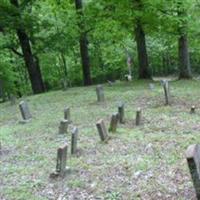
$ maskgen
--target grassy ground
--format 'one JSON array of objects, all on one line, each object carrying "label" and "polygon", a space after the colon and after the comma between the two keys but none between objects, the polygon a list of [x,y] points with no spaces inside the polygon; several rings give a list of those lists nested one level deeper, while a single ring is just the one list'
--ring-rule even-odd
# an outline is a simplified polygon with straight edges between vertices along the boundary
[{"label": "grassy ground", "polygon": [[[200,143],[200,110],[194,115],[189,114],[190,108],[193,104],[198,107],[200,103],[199,81],[176,81],[170,84],[172,99],[172,106],[164,106],[164,99],[163,90],[159,83],[155,83],[155,90],[151,91],[148,86],[149,82],[118,83],[111,87],[104,85],[106,100],[105,104],[98,104],[96,100],[95,87],[75,88],[65,91],[58,91],[24,98],[28,101],[34,119],[30,123],[23,125],[18,123],[21,118],[18,106],[11,106],[9,102],[0,105],[0,140],[2,144],[2,151],[0,157],[0,200],[38,200],[55,199],[60,200],[105,199],[109,200],[166,199],[174,200],[181,199],[195,199],[194,191],[184,153],[189,144]],[[79,140],[80,156],[68,157],[68,164],[73,171],[63,179],[49,180],[49,174],[55,169],[56,161],[56,152],[58,147],[67,141],[70,145],[70,135],[58,135],[58,128],[59,122],[63,117],[63,108],[70,105],[73,124],[79,128]],[[117,111],[117,106],[120,101],[126,102],[126,125],[119,125],[117,134],[110,134],[112,138],[107,144],[101,144],[95,125],[97,120],[103,117],[108,127],[111,114]],[[143,125],[139,127],[134,126],[135,112],[139,106],[143,111]]]}]

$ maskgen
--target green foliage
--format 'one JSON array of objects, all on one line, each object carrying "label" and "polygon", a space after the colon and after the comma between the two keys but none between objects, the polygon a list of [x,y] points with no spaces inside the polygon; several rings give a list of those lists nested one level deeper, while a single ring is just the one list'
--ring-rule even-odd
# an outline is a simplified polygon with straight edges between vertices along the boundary
[{"label": "green foliage", "polygon": [[[20,55],[21,49],[16,33],[17,28],[23,27],[29,35],[33,52],[39,58],[42,73],[45,83],[49,89],[53,89],[61,87],[62,80],[67,81],[69,85],[82,85],[82,70],[80,53],[79,38],[81,32],[86,31],[88,36],[92,78],[94,83],[103,82],[109,79],[121,79],[128,73],[127,64],[127,49],[132,59],[132,67],[133,77],[137,78],[138,66],[137,50],[134,35],[134,28],[136,19],[140,18],[142,24],[146,35],[147,44],[147,48],[150,64],[153,75],[166,75],[178,73],[178,53],[177,40],[181,30],[188,34],[189,40],[189,47],[193,72],[199,73],[200,56],[199,53],[200,48],[198,38],[200,32],[199,27],[199,3],[194,0],[171,0],[167,1],[159,0],[140,0],[142,6],[135,1],[129,0],[120,1],[116,0],[101,0],[97,1],[91,0],[83,0],[83,9],[84,15],[77,17],[74,2],[73,0],[61,1],[48,0],[42,1],[37,0],[31,1],[19,1],[19,9],[11,5],[9,0],[2,0],[0,3],[0,39],[1,63],[1,77],[6,83],[6,89],[15,90],[19,90],[13,83],[17,81],[22,93],[30,93],[30,85],[25,67],[24,69],[23,59]],[[84,30],[79,30],[78,23],[84,23]]]},{"label": "green foliage", "polygon": [[118,192],[111,192],[108,194],[107,195],[105,199],[108,200],[120,200],[121,198],[120,197],[120,193]]},{"label": "green foliage", "polygon": [[3,96],[7,95],[5,94],[10,94],[15,93],[15,90],[14,83],[17,79],[17,74],[14,72],[13,67],[13,66],[10,59],[8,54],[3,53],[1,54],[0,55],[0,80],[2,81],[3,87]]}]

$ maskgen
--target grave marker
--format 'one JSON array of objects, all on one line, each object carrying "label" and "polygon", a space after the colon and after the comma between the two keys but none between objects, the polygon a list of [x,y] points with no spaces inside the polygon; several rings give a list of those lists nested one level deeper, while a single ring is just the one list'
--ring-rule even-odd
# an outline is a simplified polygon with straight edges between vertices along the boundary
[{"label": "grave marker", "polygon": [[118,120],[119,122],[119,117],[118,113],[113,113],[111,119],[109,131],[113,133],[115,133],[117,128]]},{"label": "grave marker", "polygon": [[195,188],[197,199],[200,200],[200,145],[194,144],[196,145],[190,145],[187,150],[186,152],[186,156],[189,168],[193,182]]},{"label": "grave marker", "polygon": [[23,120],[23,122],[29,121],[32,117],[32,116],[29,109],[28,105],[26,101],[21,101],[19,105],[20,110]]},{"label": "grave marker", "polygon": [[169,87],[169,82],[166,80],[162,80],[161,82],[164,90],[165,98],[165,105],[169,105],[170,104],[170,100]]},{"label": "grave marker", "polygon": [[16,97],[13,95],[10,96],[10,101],[11,105],[15,105],[16,103]]},{"label": "grave marker", "polygon": [[196,112],[196,108],[197,107],[193,106],[192,105],[190,113],[193,114],[197,113]]},{"label": "grave marker", "polygon": [[142,113],[141,108],[138,108],[137,112],[136,110],[136,126],[139,126],[141,123],[141,117]]},{"label": "grave marker", "polygon": [[125,77],[126,81],[130,82],[131,80],[132,82],[132,76],[130,74],[126,74]]},{"label": "grave marker", "polygon": [[107,81],[109,86],[113,86],[114,84],[114,82],[113,82],[109,80]]},{"label": "grave marker", "polygon": [[149,89],[153,91],[155,89],[155,85],[152,83],[149,84]]},{"label": "grave marker", "polygon": [[66,121],[67,119],[70,124],[71,122],[70,108],[68,107],[64,109],[64,118]]},{"label": "grave marker", "polygon": [[63,134],[68,132],[68,124],[69,124],[68,120],[64,120],[66,119],[60,121],[59,130],[59,134]]},{"label": "grave marker", "polygon": [[105,124],[102,118],[101,120],[99,120],[96,124],[97,129],[100,137],[101,141],[106,142],[108,139],[108,135],[107,130],[105,126]]},{"label": "grave marker", "polygon": [[67,155],[68,145],[66,144],[63,146],[58,148],[57,152],[57,156],[56,171],[51,174],[50,173],[50,178],[63,177],[66,175],[67,169],[66,165],[67,161]]},{"label": "grave marker", "polygon": [[75,126],[72,132],[71,143],[71,154],[73,155],[77,153],[77,147],[78,133],[78,128],[76,127]]},{"label": "grave marker", "polygon": [[124,114],[124,105],[122,102],[118,107],[119,121],[121,124],[125,123]]},{"label": "grave marker", "polygon": [[97,100],[99,102],[104,102],[105,100],[103,86],[102,85],[98,85],[96,88]]}]

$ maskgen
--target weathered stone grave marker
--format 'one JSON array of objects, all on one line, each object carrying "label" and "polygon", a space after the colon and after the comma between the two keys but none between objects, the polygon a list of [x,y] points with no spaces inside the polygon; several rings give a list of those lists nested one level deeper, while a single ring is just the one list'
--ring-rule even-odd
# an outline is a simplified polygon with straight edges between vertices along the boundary
[{"label": "weathered stone grave marker", "polygon": [[10,95],[10,101],[11,105],[15,105],[16,103],[16,97],[14,95]]},{"label": "weathered stone grave marker", "polygon": [[115,133],[117,129],[117,125],[119,120],[119,114],[117,113],[113,113],[111,117],[110,127],[109,128],[109,132]]},{"label": "weathered stone grave marker", "polygon": [[195,188],[197,199],[200,200],[200,145],[194,144],[196,145],[193,145],[189,146],[186,152],[186,156],[189,168],[193,182]]},{"label": "weathered stone grave marker", "polygon": [[165,96],[165,104],[168,105],[170,104],[170,97],[169,86],[169,82],[166,80],[162,80],[161,83],[163,87]]},{"label": "weathered stone grave marker", "polygon": [[64,109],[64,118],[66,121],[67,119],[70,124],[71,122],[70,108],[68,107]]},{"label": "weathered stone grave marker", "polygon": [[58,148],[57,152],[57,156],[56,171],[50,174],[50,178],[63,177],[65,176],[68,169],[66,166],[67,160],[67,155],[68,145],[66,144],[64,145],[63,146]]},{"label": "weathered stone grave marker", "polygon": [[59,134],[63,134],[68,132],[68,127],[69,123],[68,120],[64,120],[66,119],[60,121],[59,130]]},{"label": "weathered stone grave marker", "polygon": [[155,85],[152,83],[149,84],[149,89],[153,91],[155,89]]},{"label": "weathered stone grave marker", "polygon": [[113,86],[114,84],[114,82],[113,82],[109,80],[107,81],[109,86]]},{"label": "weathered stone grave marker", "polygon": [[129,82],[133,81],[132,80],[132,76],[130,74],[126,74],[125,76],[125,80]]},{"label": "weathered stone grave marker", "polygon": [[74,127],[72,131],[71,144],[71,154],[73,155],[77,153],[77,147],[78,133],[78,128],[76,127]]},{"label": "weathered stone grave marker", "polygon": [[100,137],[101,141],[105,142],[109,139],[106,127],[105,128],[105,124],[102,118],[101,120],[99,120],[96,124],[97,129]]},{"label": "weathered stone grave marker", "polygon": [[96,88],[97,100],[99,102],[104,102],[105,100],[104,94],[104,90],[102,85],[98,85]]},{"label": "weathered stone grave marker", "polygon": [[124,111],[124,105],[125,104],[121,103],[120,104],[118,107],[119,121],[122,125],[123,124],[125,123],[125,119],[124,114],[125,116]]},{"label": "weathered stone grave marker", "polygon": [[20,110],[23,120],[24,121],[20,121],[25,123],[31,120],[32,116],[29,109],[28,105],[26,101],[21,101],[19,105]]},{"label": "weathered stone grave marker", "polygon": [[136,126],[142,125],[141,124],[142,111],[141,108],[138,108],[136,112]]},{"label": "weathered stone grave marker", "polygon": [[193,114],[197,113],[196,112],[196,108],[197,107],[193,106],[192,105],[190,113]]}]

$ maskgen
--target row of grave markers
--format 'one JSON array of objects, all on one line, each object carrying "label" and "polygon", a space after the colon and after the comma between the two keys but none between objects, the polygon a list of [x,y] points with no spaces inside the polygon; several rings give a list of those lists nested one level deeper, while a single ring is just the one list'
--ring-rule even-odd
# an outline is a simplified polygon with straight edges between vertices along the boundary
[{"label": "row of grave markers", "polygon": [[[56,168],[55,172],[51,173],[50,176],[51,178],[62,177],[65,175],[68,170],[66,166],[67,160],[67,155],[68,145],[66,144],[63,146],[58,148],[57,153],[57,161]],[[118,108],[118,113],[114,113],[111,118],[110,126],[109,131],[114,132],[112,133],[116,132],[118,122],[123,123],[125,123],[124,114],[124,105],[125,104],[121,103]],[[68,126],[70,122],[71,124],[70,112],[70,108],[66,108],[65,110],[64,108],[64,119],[60,121],[60,126],[59,124],[58,133],[60,134],[64,134],[68,132]],[[29,109],[28,105],[26,101],[21,101],[23,102],[20,102],[19,106],[24,123],[28,122],[31,120],[32,116]],[[97,122],[97,127],[101,140],[105,142],[109,139],[105,125],[103,120],[99,120],[101,121]],[[71,143],[71,153],[72,155],[76,154],[77,150],[78,130],[75,126],[72,132]],[[136,124],[139,125],[139,121],[141,114],[137,114],[141,112],[137,112],[136,119]]]},{"label": "row of grave markers", "polygon": [[[165,99],[165,103],[166,105],[170,105],[171,100],[170,97],[169,82],[166,80],[161,80],[161,84],[163,87]],[[97,85],[96,89],[97,99],[98,102],[103,102],[105,101],[104,90],[102,85]],[[14,104],[15,104],[16,100],[16,99],[12,94],[11,99],[11,103]],[[149,86],[149,87],[152,91],[154,88],[154,84],[150,83]],[[25,116],[24,116],[25,118],[27,117]],[[30,117],[28,116],[27,116],[28,118]]]},{"label": "row of grave markers", "polygon": [[[67,167],[67,160],[68,148],[68,144],[66,144],[58,148],[57,152],[56,171],[50,174],[50,178],[64,177],[66,174],[66,173],[70,171],[70,169],[71,168]],[[68,127],[70,123],[72,123],[70,111],[70,108],[68,107],[64,109],[64,119],[60,121],[59,129],[58,132],[59,134],[63,134],[68,133]],[[77,146],[78,136],[78,128],[76,127],[74,127],[71,133],[71,155],[76,155],[78,150]]]},{"label": "row of grave markers", "polygon": [[[124,124],[125,122],[125,114],[124,105],[122,102],[118,107],[118,112],[112,114],[110,122],[110,125],[108,130],[107,132],[107,129],[103,119],[100,119],[96,124],[97,129],[99,134],[100,140],[103,142],[107,142],[109,138],[108,133],[108,131],[113,133],[115,133],[117,130],[118,123]],[[137,126],[141,125],[142,113],[142,111],[139,107],[138,110],[136,112],[136,117],[135,121],[136,125]]]},{"label": "row of grave markers", "polygon": [[[170,105],[170,97],[169,82],[166,80],[161,80],[161,85],[163,86],[165,99],[165,105]],[[103,102],[105,101],[104,90],[102,85],[97,85],[96,89],[97,99],[98,102]],[[150,89],[152,90],[154,89],[154,85],[153,84],[149,84]]]},{"label": "row of grave markers", "polygon": [[[56,168],[55,172],[54,172],[50,174],[50,178],[64,177],[66,174],[66,173],[70,171],[70,169],[71,168],[67,167],[67,160],[68,148],[68,144],[66,144],[58,148],[57,153]],[[78,150],[77,146],[78,136],[78,128],[76,127],[74,127],[72,131],[71,138],[71,155],[75,155],[76,154]]]},{"label": "row of grave markers", "polygon": [[[189,146],[186,152],[186,157],[191,175],[195,189],[196,193],[197,199],[200,200],[200,145],[196,145]],[[67,164],[67,159],[68,143],[58,148],[57,152],[57,156],[56,171],[49,175],[51,178],[60,177],[64,177],[66,173],[69,169],[66,164]],[[109,131],[114,133],[116,131],[118,123],[125,123],[124,103],[119,105],[117,113],[113,113],[110,124]],[[64,119],[60,121],[59,130],[59,134],[67,133],[69,123],[71,123],[70,113],[70,109],[69,107],[64,110]],[[107,142],[109,138],[108,133],[103,118],[96,123],[96,125],[101,141]],[[23,121],[21,122],[26,123],[30,121],[32,117],[28,105],[26,101],[22,101],[19,105]],[[74,127],[71,137],[71,153],[72,155],[77,153],[78,127]],[[170,101],[169,92],[169,86],[168,81],[162,81],[163,86],[165,95],[165,102],[168,106]],[[105,100],[103,89],[103,87],[99,85],[96,89],[97,95],[97,99],[100,103]],[[136,113],[136,125],[140,125],[141,119],[141,109],[138,109]],[[195,106],[191,106],[191,113],[195,113]],[[1,149],[1,142],[0,144],[0,151]]]},{"label": "row of grave markers", "polygon": [[[66,144],[61,147],[58,148],[57,153],[57,159],[56,168],[55,172],[51,173],[50,176],[52,178],[60,177],[64,177],[67,171],[69,170],[66,165],[67,161],[67,158],[68,144]],[[64,109],[64,119],[60,121],[59,127],[58,128],[58,132],[59,134],[63,134],[68,133],[68,127],[71,122],[70,109],[69,107],[68,107]],[[26,101],[21,101],[19,105],[20,110],[23,120],[19,122],[21,123],[25,123],[29,122],[32,118],[28,105]],[[74,127],[71,134],[71,155],[75,155],[76,154],[78,150],[77,146],[78,136],[78,128],[76,127]]]},{"label": "row of grave markers", "polygon": [[[165,105],[170,105],[171,101],[169,85],[169,82],[166,80],[161,80],[161,85],[163,86],[165,101]],[[104,90],[102,85],[97,85],[96,89],[97,99],[98,102],[104,102],[105,100]],[[22,113],[23,118],[26,118],[21,121],[25,123],[32,117],[28,114],[31,112],[27,112],[27,116],[26,117],[26,113]],[[14,105],[16,101],[16,97],[12,95],[10,98],[11,100],[11,104]],[[154,84],[150,83],[149,86],[149,87],[152,91],[154,88]],[[191,107],[191,113],[195,113],[195,107],[194,105],[192,109]],[[22,103],[21,107],[22,106],[26,106],[26,104],[24,105],[22,101]],[[68,112],[66,108],[66,113],[68,113]],[[25,108],[24,108],[25,110],[27,109]]]},{"label": "row of grave markers", "polygon": [[[189,146],[186,152],[186,157],[193,182],[193,183],[195,190],[197,199],[200,200],[200,145],[195,144],[197,145],[193,145]],[[116,132],[118,121],[120,121],[120,123],[125,123],[124,116],[124,104],[121,104],[118,109],[118,113],[114,113],[111,118],[110,126],[109,131],[114,132]],[[104,122],[101,118],[96,124],[99,134],[101,141],[106,142],[107,142],[109,138],[107,130]],[[164,80],[166,81],[161,81],[162,86],[163,86],[165,98],[165,103],[166,105],[170,105],[170,100],[169,85],[168,81]],[[99,102],[101,102],[105,100],[105,99],[102,86],[97,86],[96,90],[97,92],[97,98]],[[139,108],[136,113],[136,125],[140,125],[141,119],[141,109]],[[195,113],[196,107],[192,105],[190,113],[193,114]],[[154,86],[150,85],[151,89],[152,88]]]}]

